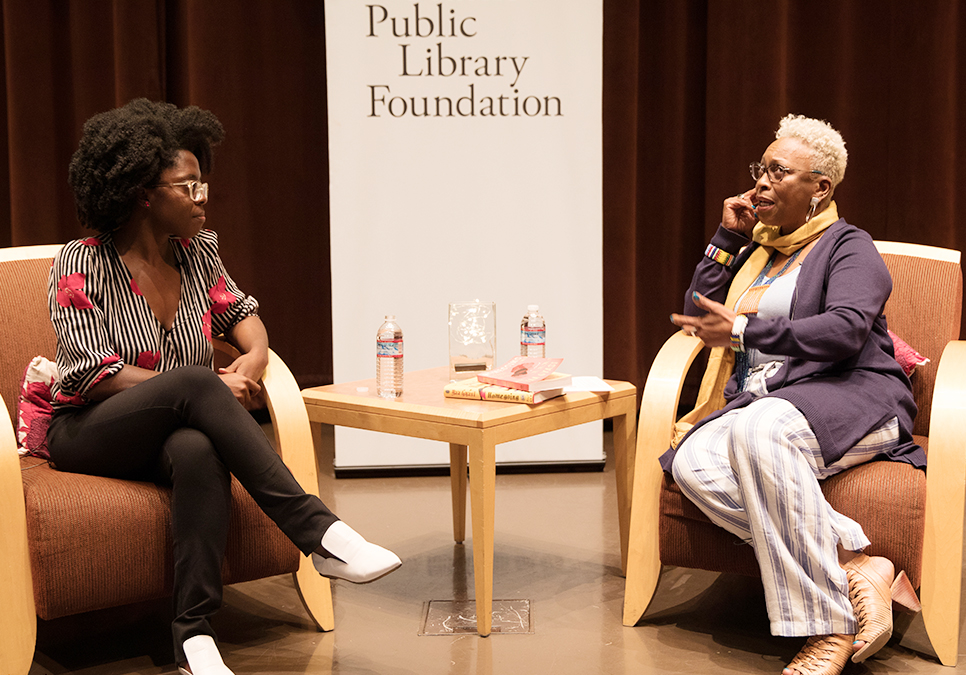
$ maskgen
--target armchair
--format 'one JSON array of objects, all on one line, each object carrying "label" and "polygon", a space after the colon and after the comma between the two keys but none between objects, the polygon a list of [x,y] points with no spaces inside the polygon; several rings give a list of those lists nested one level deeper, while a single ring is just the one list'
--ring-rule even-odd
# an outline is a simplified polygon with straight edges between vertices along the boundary
[{"label": "armchair", "polygon": [[[872,543],[867,553],[892,559],[897,571],[904,569],[919,590],[926,630],[942,664],[955,666],[958,654],[966,466],[966,439],[961,432],[961,417],[966,405],[966,341],[959,341],[963,286],[959,251],[896,242],[875,242],[894,280],[894,291],[885,309],[890,329],[932,361],[912,374],[913,391],[919,409],[913,435],[928,454],[929,469],[925,474],[903,463],[874,462],[858,466],[823,481],[823,493],[835,509],[859,522]],[[760,569],[750,546],[736,546],[737,538],[711,523],[662,471],[657,459],[669,447],[685,376],[704,344],[697,338],[678,333],[669,338],[654,361],[643,391],[633,480],[623,622],[626,627],[638,623],[655,592],[662,564],[757,576]]]},{"label": "armchair", "polygon": [[[45,620],[169,596],[172,580],[169,490],[153,484],[58,472],[38,457],[18,457],[15,428],[22,373],[34,355],[55,356],[56,341],[48,314],[46,287],[51,262],[60,245],[0,248],[0,395],[10,415],[0,415],[0,604],[0,659],[4,673],[27,674],[35,649],[37,616]],[[320,630],[332,630],[334,621],[329,583],[261,511],[236,479],[232,478],[232,518],[222,574],[226,585],[291,572],[306,611]],[[276,353],[272,352],[262,383],[267,400],[278,451],[303,488],[317,495],[317,467],[308,417],[295,379]],[[216,354],[231,356],[233,348],[216,340]]]}]

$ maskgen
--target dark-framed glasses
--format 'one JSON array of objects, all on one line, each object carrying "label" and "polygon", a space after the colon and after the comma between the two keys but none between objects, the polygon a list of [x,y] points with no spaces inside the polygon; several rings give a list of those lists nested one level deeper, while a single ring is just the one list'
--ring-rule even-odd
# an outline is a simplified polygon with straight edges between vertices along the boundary
[{"label": "dark-framed glasses", "polygon": [[[750,172],[753,178],[756,182],[767,172],[768,177],[771,182],[781,182],[786,175],[800,170],[794,169],[775,163],[766,166],[759,162],[754,162],[749,165]],[[816,170],[811,170],[810,173],[825,175],[823,172]]]},{"label": "dark-framed glasses", "polygon": [[208,184],[193,180],[174,183],[156,183],[153,187],[167,186],[172,187],[187,187],[190,199],[196,203],[208,199]]}]

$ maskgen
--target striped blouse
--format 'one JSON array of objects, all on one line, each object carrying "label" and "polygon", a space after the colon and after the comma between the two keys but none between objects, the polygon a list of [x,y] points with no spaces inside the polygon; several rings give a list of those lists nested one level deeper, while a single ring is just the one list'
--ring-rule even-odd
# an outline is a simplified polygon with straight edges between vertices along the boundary
[{"label": "striped blouse", "polygon": [[227,273],[219,256],[217,234],[210,230],[203,230],[191,240],[172,239],[171,244],[181,275],[181,295],[172,328],[168,331],[158,321],[121,258],[109,233],[73,241],[64,246],[53,261],[48,287],[50,313],[57,340],[57,363],[60,375],[52,388],[53,408],[85,406],[88,402],[86,395],[90,388],[129,364],[161,372],[185,365],[213,366],[212,334],[220,335],[248,316],[257,315],[258,301],[241,292]]}]

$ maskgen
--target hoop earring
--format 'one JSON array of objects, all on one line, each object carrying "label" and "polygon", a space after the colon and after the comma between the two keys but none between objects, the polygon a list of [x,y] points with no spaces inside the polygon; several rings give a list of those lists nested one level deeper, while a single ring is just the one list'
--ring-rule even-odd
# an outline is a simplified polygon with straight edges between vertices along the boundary
[{"label": "hoop earring", "polygon": [[808,212],[806,216],[805,223],[807,223],[811,220],[814,215],[816,209],[821,200],[817,197],[813,197],[810,201],[810,207]]}]

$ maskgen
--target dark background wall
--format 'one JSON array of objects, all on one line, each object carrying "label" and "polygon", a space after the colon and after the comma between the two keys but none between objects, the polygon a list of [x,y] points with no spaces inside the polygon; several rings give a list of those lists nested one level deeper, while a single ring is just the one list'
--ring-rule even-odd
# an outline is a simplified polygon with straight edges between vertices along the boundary
[{"label": "dark background wall", "polygon": [[[643,384],[651,360],[672,330],[667,315],[677,310],[696,261],[719,218],[722,199],[752,186],[746,165],[759,158],[783,115],[792,112],[827,119],[843,133],[851,157],[846,177],[836,194],[840,215],[878,237],[962,249],[966,228],[955,216],[966,195],[966,183],[957,176],[965,134],[966,48],[966,8],[957,0],[842,0],[838,2],[734,0],[604,0],[603,146],[604,150],[604,376]],[[220,232],[224,261],[240,286],[260,299],[274,348],[287,361],[303,387],[332,381],[324,15],[323,0],[3,0],[0,108],[0,222],[0,246],[62,242],[85,235],[75,219],[65,171],[86,118],[139,96],[211,109],[228,130],[210,177],[209,225]]]}]

